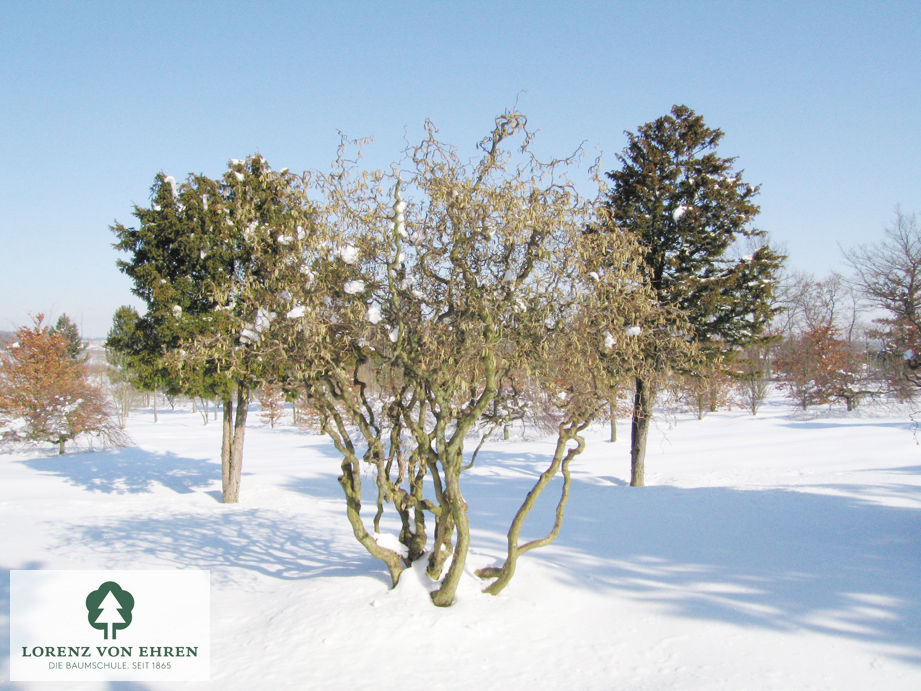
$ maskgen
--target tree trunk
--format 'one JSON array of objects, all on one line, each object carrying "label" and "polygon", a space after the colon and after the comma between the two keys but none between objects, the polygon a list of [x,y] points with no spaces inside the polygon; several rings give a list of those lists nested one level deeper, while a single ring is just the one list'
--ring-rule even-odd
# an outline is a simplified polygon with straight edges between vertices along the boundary
[{"label": "tree trunk", "polygon": [[59,455],[64,455],[65,453],[65,442],[63,439],[59,440]]},{"label": "tree trunk", "polygon": [[631,486],[645,486],[645,458],[647,438],[655,393],[651,386],[641,378],[637,378],[635,384],[635,392],[631,433]]},{"label": "tree trunk", "polygon": [[617,441],[616,416],[616,403],[613,398],[609,403],[610,415],[610,435],[609,442],[613,443]]},{"label": "tree trunk", "polygon": [[233,428],[233,400],[229,397],[223,400],[222,407],[222,440],[221,457],[222,479],[222,493],[226,502],[226,493],[230,478],[229,472],[230,468],[230,456]]},{"label": "tree trunk", "polygon": [[[518,558],[527,551],[550,544],[554,541],[560,532],[565,508],[568,501],[571,482],[569,463],[573,458],[584,450],[585,443],[583,438],[577,436],[576,427],[560,431],[554,456],[549,466],[541,475],[516,513],[507,534],[507,557],[501,568],[486,568],[475,571],[478,577],[497,579],[483,591],[495,595],[502,591],[514,575]],[[562,468],[563,484],[561,495],[557,505],[555,521],[553,527],[545,537],[533,540],[523,545],[519,544],[520,534],[525,521],[544,490],[553,479]],[[566,446],[569,439],[577,439],[577,446],[567,450]],[[581,430],[585,425],[581,425],[577,429]]]},{"label": "tree trunk", "polygon": [[[342,465],[342,474],[337,478],[346,496],[346,513],[355,537],[372,556],[384,562],[388,569],[391,579],[391,586],[396,587],[404,567],[403,561],[397,552],[381,546],[377,542],[367,531],[361,517],[361,479],[358,459],[350,452],[344,454]],[[342,444],[337,444],[337,448],[343,449]]]},{"label": "tree trunk", "polygon": [[155,391],[152,396],[153,400],[153,407],[154,423],[158,423],[157,400],[157,394]]},{"label": "tree trunk", "polygon": [[222,435],[222,499],[224,503],[236,503],[239,498],[245,429],[249,400],[249,391],[242,386],[237,389],[236,411],[233,410],[233,402],[229,399],[225,400]]},{"label": "tree trunk", "polygon": [[470,542],[469,525],[467,514],[467,505],[462,496],[459,485],[459,475],[461,462],[459,458],[446,463],[445,476],[445,496],[447,503],[441,510],[449,509],[454,523],[456,538],[451,564],[439,588],[431,593],[432,602],[437,606],[444,607],[452,605],[456,591],[463,573]]},{"label": "tree trunk", "polygon": [[454,528],[453,516],[442,501],[442,511],[436,518],[433,547],[429,559],[426,572],[429,577],[434,580],[440,580],[445,561],[452,551]]}]

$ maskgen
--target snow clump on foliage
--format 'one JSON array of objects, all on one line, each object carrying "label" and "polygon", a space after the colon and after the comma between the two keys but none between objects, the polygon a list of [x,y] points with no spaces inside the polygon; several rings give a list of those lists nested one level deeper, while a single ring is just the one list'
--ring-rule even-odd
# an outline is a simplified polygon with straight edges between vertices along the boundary
[{"label": "snow clump on foliage", "polygon": [[359,249],[352,245],[347,245],[339,249],[338,254],[341,260],[348,265],[353,265],[357,263],[359,256]]},{"label": "snow clump on foliage", "polygon": [[344,284],[343,289],[346,294],[357,294],[362,292],[365,288],[365,282],[359,279],[354,280],[350,280]]},{"label": "snow clump on foliage", "polygon": [[243,343],[255,343],[259,341],[262,333],[270,327],[272,322],[277,315],[263,308],[259,308],[255,318],[253,324],[247,326],[241,331],[240,340]]}]

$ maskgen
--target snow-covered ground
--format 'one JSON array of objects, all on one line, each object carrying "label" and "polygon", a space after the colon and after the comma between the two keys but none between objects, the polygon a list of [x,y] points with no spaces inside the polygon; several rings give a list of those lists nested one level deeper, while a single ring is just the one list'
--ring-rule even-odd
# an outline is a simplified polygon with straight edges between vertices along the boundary
[{"label": "snow-covered ground", "polygon": [[[210,569],[212,576],[212,687],[222,689],[544,688],[549,689],[921,689],[921,453],[907,409],[868,407],[849,414],[821,409],[804,416],[777,399],[755,418],[738,411],[708,415],[704,420],[660,417],[649,442],[646,488],[628,488],[627,426],[621,426],[618,444],[606,444],[602,425],[591,433],[587,451],[574,463],[574,485],[562,533],[554,546],[524,555],[512,584],[497,598],[482,594],[472,571],[500,557],[508,521],[552,445],[529,436],[488,443],[464,482],[475,540],[456,606],[440,610],[429,603],[424,574],[411,571],[390,591],[384,567],[369,557],[350,535],[337,480],[339,459],[327,439],[288,428],[266,429],[253,414],[247,435],[240,505],[220,504],[219,426],[191,412],[136,413],[128,424],[135,448],[55,456],[52,449],[0,455],[0,620],[9,615],[8,569]],[[0,621],[0,685],[9,681],[9,628]],[[533,536],[549,525],[550,498],[530,526]],[[195,685],[137,682],[128,688],[199,688]],[[41,684],[12,683],[9,688],[44,688]]]}]

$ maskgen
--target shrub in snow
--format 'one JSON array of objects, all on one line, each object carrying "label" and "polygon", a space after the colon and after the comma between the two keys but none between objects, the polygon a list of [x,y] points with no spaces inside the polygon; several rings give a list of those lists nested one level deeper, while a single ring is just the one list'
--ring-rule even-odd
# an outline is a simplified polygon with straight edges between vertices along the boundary
[{"label": "shrub in snow", "polygon": [[[314,316],[325,328],[297,335],[271,351],[285,360],[281,368],[302,388],[342,457],[340,482],[346,499],[346,513],[356,539],[387,567],[394,585],[408,564],[427,557],[427,575],[437,583],[431,595],[435,605],[450,605],[466,564],[472,534],[463,493],[463,472],[475,461],[477,448],[495,431],[525,416],[550,430],[559,441],[509,525],[507,554],[498,565],[477,571],[491,594],[507,586],[520,555],[553,541],[559,532],[570,486],[569,463],[585,448],[581,433],[611,397],[605,378],[592,375],[604,356],[613,381],[629,375],[634,338],[603,344],[605,332],[623,328],[627,315],[644,316],[650,303],[635,269],[637,246],[622,238],[592,236],[584,232],[594,208],[560,180],[565,161],[544,166],[524,152],[513,165],[511,139],[529,141],[523,116],[512,112],[497,119],[495,129],[485,141],[482,159],[470,166],[437,140],[433,129],[399,169],[414,171],[406,181],[393,180],[393,204],[377,191],[386,186],[382,174],[362,175],[345,166],[328,175],[316,174],[321,226],[337,227],[340,243],[361,248],[368,265],[358,276],[341,249],[330,261],[317,264],[316,289],[324,292]],[[556,521],[539,540],[521,540],[521,530],[537,496],[557,477],[563,477]],[[379,496],[371,518],[364,513],[362,481],[370,467]],[[600,275],[597,256],[617,257],[622,268]],[[386,515],[393,513],[400,527],[398,539],[381,532]],[[368,292],[372,304],[343,297]],[[403,202],[401,188],[413,193],[413,205]],[[392,221],[391,232],[381,232],[383,218]],[[480,437],[472,454],[468,435]]]},{"label": "shrub in snow", "polygon": [[[559,532],[571,484],[569,464],[585,447],[582,432],[612,398],[612,385],[634,375],[646,332],[663,331],[639,270],[639,246],[624,234],[586,234],[596,208],[564,180],[567,160],[542,164],[528,152],[530,140],[524,116],[507,112],[481,144],[482,156],[474,165],[462,161],[451,148],[439,143],[433,127],[397,169],[413,172],[404,183],[380,172],[357,173],[344,156],[330,173],[316,172],[303,179],[315,187],[293,193],[285,177],[270,174],[263,161],[247,160],[244,186],[235,182],[236,167],[225,176],[224,186],[208,187],[214,220],[226,220],[223,207],[233,205],[232,222],[208,225],[241,249],[235,271],[213,275],[207,285],[179,282],[148,291],[148,276],[183,275],[175,266],[137,272],[142,289],[152,294],[149,314],[168,321],[171,303],[184,307],[181,325],[165,322],[164,331],[175,337],[157,347],[170,349],[168,369],[189,387],[217,371],[222,374],[223,392],[237,392],[237,417],[243,420],[250,390],[278,386],[290,396],[303,396],[341,455],[340,481],[354,538],[373,556],[383,562],[394,585],[412,562],[427,558],[426,574],[435,582],[432,600],[440,606],[450,605],[465,569],[472,533],[463,493],[464,472],[476,461],[477,449],[494,432],[521,418],[540,422],[558,441],[509,524],[506,555],[497,565],[478,570],[488,593],[498,593],[509,583],[520,555],[552,542]],[[554,523],[536,540],[522,540],[522,528],[538,497],[554,478],[562,477]],[[167,213],[142,212],[144,231],[153,236],[171,222]],[[643,336],[610,340],[604,334],[622,333],[625,323],[643,324]],[[299,226],[311,229],[311,235],[289,244],[277,242],[279,234],[294,236]],[[378,502],[367,502],[362,482],[371,472]],[[400,526],[398,538],[387,537],[381,530],[392,515]],[[242,444],[242,427],[236,418],[231,444]],[[232,450],[228,472],[240,472]],[[411,205],[402,200],[401,187],[413,196]],[[137,249],[126,230],[125,249]],[[276,213],[254,214],[263,205]],[[470,436],[480,437],[471,454]]]},{"label": "shrub in snow", "polygon": [[787,339],[778,346],[774,364],[778,379],[791,396],[804,411],[810,406],[837,400],[843,400],[851,411],[863,397],[879,392],[879,386],[869,380],[865,366],[866,356],[865,350],[848,342],[837,327],[826,324],[816,324],[806,328],[800,333]]},{"label": "shrub in snow", "polygon": [[55,443],[62,455],[65,450],[65,444],[81,435],[94,435],[108,445],[123,446],[128,439],[110,416],[103,391],[91,382],[85,361],[73,358],[68,352],[65,337],[42,325],[43,317],[39,314],[32,327],[23,326],[16,333],[17,348],[6,350],[0,357],[0,432],[6,439]]}]

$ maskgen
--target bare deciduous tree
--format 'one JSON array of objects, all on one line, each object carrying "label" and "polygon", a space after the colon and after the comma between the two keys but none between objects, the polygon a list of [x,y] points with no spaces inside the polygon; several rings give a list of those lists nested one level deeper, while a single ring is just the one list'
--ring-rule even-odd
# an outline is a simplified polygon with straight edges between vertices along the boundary
[{"label": "bare deciduous tree", "polygon": [[[285,373],[284,389],[305,392],[342,457],[340,483],[346,499],[346,514],[356,539],[386,566],[395,585],[406,566],[428,554],[427,574],[438,583],[431,596],[437,606],[451,605],[465,566],[472,535],[461,477],[474,463],[484,437],[514,419],[539,419],[557,436],[554,451],[509,526],[506,556],[499,565],[478,571],[492,594],[501,591],[512,577],[520,555],[553,541],[559,532],[570,486],[569,463],[585,447],[581,433],[607,403],[612,390],[605,382],[625,380],[640,348],[630,329],[637,322],[657,328],[635,245],[624,234],[586,235],[596,204],[580,197],[564,176],[569,159],[542,163],[533,156],[524,115],[506,112],[481,144],[481,158],[469,164],[439,140],[430,124],[423,142],[409,150],[401,171],[360,173],[343,155],[332,174],[312,173],[318,242],[301,250],[283,289],[250,298],[277,315],[252,349],[266,368]],[[553,526],[543,537],[524,539],[524,521],[553,477],[564,477]],[[362,482],[371,469],[375,491],[371,517],[363,510],[369,495]],[[400,529],[394,540],[384,535],[391,515]]]},{"label": "bare deciduous tree", "polygon": [[852,281],[870,305],[883,311],[887,315],[879,319],[881,334],[891,348],[897,350],[896,359],[904,364],[898,375],[904,376],[916,387],[921,387],[921,227],[915,214],[907,215],[898,209],[894,223],[886,229],[882,240],[873,244],[860,246],[844,254],[853,271]]}]

